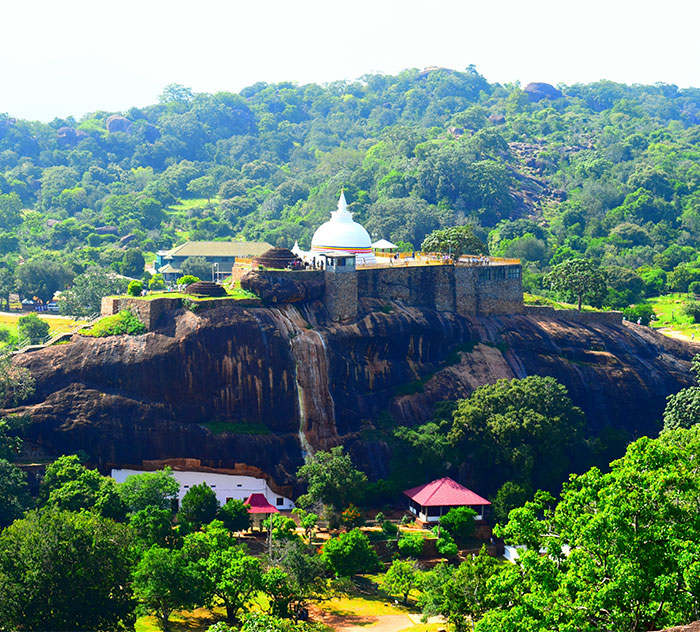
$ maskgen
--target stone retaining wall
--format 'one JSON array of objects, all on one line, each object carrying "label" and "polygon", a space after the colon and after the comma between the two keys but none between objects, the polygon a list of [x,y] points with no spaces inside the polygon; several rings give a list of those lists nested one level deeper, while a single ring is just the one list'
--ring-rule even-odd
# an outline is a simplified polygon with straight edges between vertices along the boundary
[{"label": "stone retaining wall", "polygon": [[599,311],[595,312],[585,311],[580,311],[572,309],[557,309],[547,306],[543,306],[525,305],[524,315],[534,318],[554,318],[584,324],[622,325],[622,321],[623,313],[619,311]]}]

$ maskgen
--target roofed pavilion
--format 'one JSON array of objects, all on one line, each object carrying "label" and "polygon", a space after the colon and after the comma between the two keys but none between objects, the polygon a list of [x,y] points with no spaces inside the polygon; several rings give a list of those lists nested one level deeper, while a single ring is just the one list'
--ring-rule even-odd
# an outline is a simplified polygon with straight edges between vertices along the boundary
[{"label": "roofed pavilion", "polygon": [[409,499],[409,509],[422,522],[436,522],[452,508],[467,506],[476,512],[476,520],[483,520],[485,507],[492,505],[489,501],[456,482],[449,477],[444,477],[403,492]]}]

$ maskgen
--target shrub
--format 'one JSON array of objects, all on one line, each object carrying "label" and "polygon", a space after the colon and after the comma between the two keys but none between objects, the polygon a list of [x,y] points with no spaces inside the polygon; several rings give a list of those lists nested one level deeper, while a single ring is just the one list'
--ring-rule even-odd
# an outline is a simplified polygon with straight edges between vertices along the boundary
[{"label": "shrub", "polygon": [[36,345],[42,343],[49,333],[50,328],[48,323],[37,316],[38,315],[33,313],[19,318],[19,330],[23,340],[29,339],[30,344]]},{"label": "shrub", "polygon": [[648,326],[654,314],[653,307],[648,304],[636,304],[638,305],[633,305],[623,310],[624,317],[628,320],[635,323],[641,320],[641,324]]},{"label": "shrub", "polygon": [[453,507],[445,515],[440,518],[440,526],[447,530],[453,538],[466,538],[470,536],[474,533],[476,512],[468,507],[465,506],[461,507]]},{"label": "shrub", "polygon": [[156,291],[165,289],[166,285],[162,274],[154,274],[148,282],[148,288],[152,291]]},{"label": "shrub", "polygon": [[398,531],[398,526],[394,524],[387,520],[386,520],[381,523],[381,527],[384,534],[388,537],[392,537],[396,535]]},{"label": "shrub", "polygon": [[700,294],[700,281],[695,281],[691,283],[690,283],[688,288],[689,292],[693,294],[698,295]]},{"label": "shrub", "polygon": [[177,284],[180,285],[188,286],[196,282],[200,281],[200,278],[192,275],[184,275],[177,280]]},{"label": "shrub", "polygon": [[350,504],[348,508],[343,511],[341,515],[341,524],[348,529],[356,527],[362,526],[365,522],[361,512],[354,504]]},{"label": "shrub", "polygon": [[129,310],[122,310],[117,314],[103,318],[95,323],[91,329],[82,331],[83,335],[95,337],[106,337],[114,335],[139,335],[144,333],[148,330],[145,325]]},{"label": "shrub", "polygon": [[127,288],[127,294],[131,296],[141,296],[143,288],[143,282],[135,280],[130,282]]},{"label": "shrub", "polygon": [[418,533],[405,535],[398,541],[398,547],[400,554],[404,557],[419,557],[422,553],[424,545],[424,537]]},{"label": "shrub", "polygon": [[446,557],[452,557],[457,555],[458,549],[456,544],[448,533],[443,532],[443,535],[436,542],[436,548],[440,554]]},{"label": "shrub", "polygon": [[696,301],[689,301],[684,303],[682,309],[683,313],[692,318],[695,323],[700,322],[700,302]]}]

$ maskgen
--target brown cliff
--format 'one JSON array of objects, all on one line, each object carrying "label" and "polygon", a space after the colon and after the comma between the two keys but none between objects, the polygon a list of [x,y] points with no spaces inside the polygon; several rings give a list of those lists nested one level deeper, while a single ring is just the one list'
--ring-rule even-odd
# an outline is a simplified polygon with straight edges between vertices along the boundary
[{"label": "brown cliff", "polygon": [[[657,431],[666,396],[689,384],[689,362],[697,348],[662,336],[642,326],[580,325],[546,317],[511,316],[467,317],[364,298],[359,318],[347,323],[330,323],[321,302],[266,308],[221,307],[198,314],[180,310],[163,315],[156,331],[139,336],[96,339],[77,336],[72,343],[18,356],[15,362],[28,368],[38,381],[36,395],[27,407],[33,418],[29,440],[52,455],[84,449],[98,464],[136,464],[148,459],[197,458],[206,466],[229,468],[242,463],[261,468],[282,485],[294,483],[293,473],[302,462],[302,452],[347,443],[359,463],[374,476],[386,476],[387,449],[360,432],[389,409],[398,424],[415,424],[429,419],[433,402],[466,396],[479,385],[506,378],[537,374],[554,376],[566,386],[574,402],[585,410],[591,428],[623,427],[633,436]],[[421,379],[421,388],[411,395],[396,395],[400,386]],[[465,352],[449,354],[458,344]]]}]

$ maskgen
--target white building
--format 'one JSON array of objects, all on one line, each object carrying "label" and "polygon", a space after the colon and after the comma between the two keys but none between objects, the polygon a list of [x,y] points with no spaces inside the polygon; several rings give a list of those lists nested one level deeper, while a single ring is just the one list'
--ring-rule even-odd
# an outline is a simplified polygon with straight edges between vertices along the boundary
[{"label": "white building", "polygon": [[[230,499],[247,500],[252,493],[262,493],[270,504],[281,511],[291,511],[295,506],[292,500],[278,494],[271,489],[265,479],[249,476],[225,474],[201,471],[177,470],[173,469],[173,476],[180,484],[180,490],[178,496],[178,504],[190,488],[204,482],[215,492],[217,499],[222,506]],[[144,470],[126,469],[112,469],[110,476],[119,483],[123,482],[130,476],[144,473]]]},{"label": "white building", "polygon": [[292,252],[306,261],[311,261],[314,257],[318,260],[325,258],[326,254],[337,257],[343,254],[354,256],[358,266],[377,263],[372,249],[370,236],[363,226],[352,219],[352,213],[348,212],[345,194],[341,192],[336,211],[331,213],[331,219],[320,226],[313,235],[310,251],[302,251],[296,242]]}]

